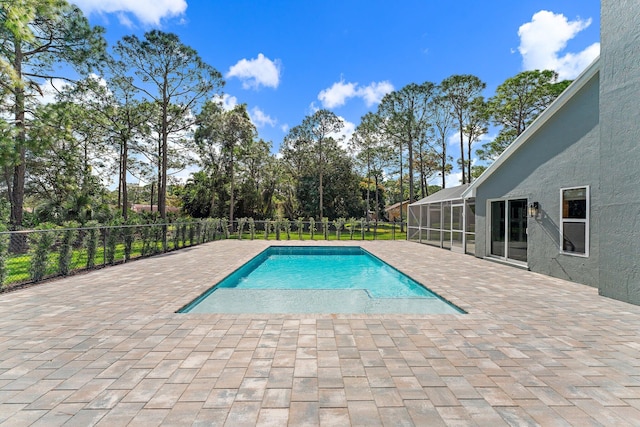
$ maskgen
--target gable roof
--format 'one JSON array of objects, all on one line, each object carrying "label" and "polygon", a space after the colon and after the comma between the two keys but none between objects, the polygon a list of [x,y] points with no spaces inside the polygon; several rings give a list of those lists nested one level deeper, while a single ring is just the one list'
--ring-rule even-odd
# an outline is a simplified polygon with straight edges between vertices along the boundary
[{"label": "gable roof", "polygon": [[406,201],[398,202],[385,208],[385,211],[388,211],[397,208],[399,208],[402,203],[403,206],[409,204],[409,200],[404,200]]},{"label": "gable roof", "polygon": [[462,198],[475,197],[475,190],[504,163],[522,146],[527,143],[531,136],[533,135],[548,121],[589,82],[598,75],[600,68],[600,57],[598,57],[546,108],[504,151],[462,194]]},{"label": "gable roof", "polygon": [[411,204],[410,206],[441,202],[446,201],[457,200],[461,199],[463,193],[471,184],[464,184],[459,186],[446,188],[440,190],[430,195]]}]

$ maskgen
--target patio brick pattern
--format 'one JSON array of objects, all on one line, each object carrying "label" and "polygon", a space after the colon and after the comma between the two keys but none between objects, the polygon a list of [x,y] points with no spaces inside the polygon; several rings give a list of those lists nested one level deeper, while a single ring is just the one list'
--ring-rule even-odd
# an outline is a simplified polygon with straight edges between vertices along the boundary
[{"label": "patio brick pattern", "polygon": [[[0,295],[0,423],[11,425],[116,425],[325,426],[475,425],[482,426],[551,425],[640,426],[640,307],[598,296],[597,289],[410,242],[398,241],[355,242],[237,241],[229,239],[53,281]],[[179,314],[174,312],[271,244],[360,245],[468,312],[460,315],[371,315]]]}]

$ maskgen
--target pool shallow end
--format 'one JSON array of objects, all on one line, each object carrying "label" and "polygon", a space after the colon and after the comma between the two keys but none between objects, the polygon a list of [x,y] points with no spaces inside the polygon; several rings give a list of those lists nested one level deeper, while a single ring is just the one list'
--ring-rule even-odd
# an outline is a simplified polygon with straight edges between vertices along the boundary
[{"label": "pool shallow end", "polygon": [[459,310],[437,298],[371,298],[365,290],[248,290],[220,288],[213,293],[212,297],[202,301],[190,309],[188,313],[220,313],[229,314],[233,313],[306,314],[352,314],[356,313],[371,314],[462,314]]}]

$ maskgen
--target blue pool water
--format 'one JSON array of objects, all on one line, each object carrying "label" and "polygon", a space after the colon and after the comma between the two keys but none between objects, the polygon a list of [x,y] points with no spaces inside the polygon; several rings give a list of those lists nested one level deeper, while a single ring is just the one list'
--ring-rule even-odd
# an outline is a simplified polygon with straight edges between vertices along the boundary
[{"label": "blue pool water", "polygon": [[229,313],[459,313],[462,312],[410,278],[359,247],[291,247],[273,246],[262,252],[180,311],[185,312]]}]

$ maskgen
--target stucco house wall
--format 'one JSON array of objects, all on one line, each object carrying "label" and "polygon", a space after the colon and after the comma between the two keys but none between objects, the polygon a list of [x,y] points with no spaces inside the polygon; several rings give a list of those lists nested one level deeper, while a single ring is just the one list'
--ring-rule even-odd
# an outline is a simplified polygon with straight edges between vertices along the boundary
[{"label": "stucco house wall", "polygon": [[600,106],[601,123],[600,128],[600,145],[601,197],[599,201],[600,268],[599,276],[600,294],[640,305],[640,10],[637,0],[603,0],[601,4],[601,49]]},{"label": "stucco house wall", "polygon": [[[600,174],[599,125],[599,77],[597,71],[554,114],[544,118],[544,123],[532,134],[492,173],[475,188],[476,202],[476,257],[486,257],[489,251],[490,232],[487,215],[490,201],[500,199],[527,199],[528,204],[535,201],[540,203],[540,213],[537,219],[528,218],[527,229],[527,266],[533,271],[593,286],[598,286],[599,275],[598,271],[600,254],[598,240],[600,236],[597,220],[601,196],[599,185]],[[560,252],[560,188],[590,186],[590,248],[588,257],[581,257],[564,254]]]}]

